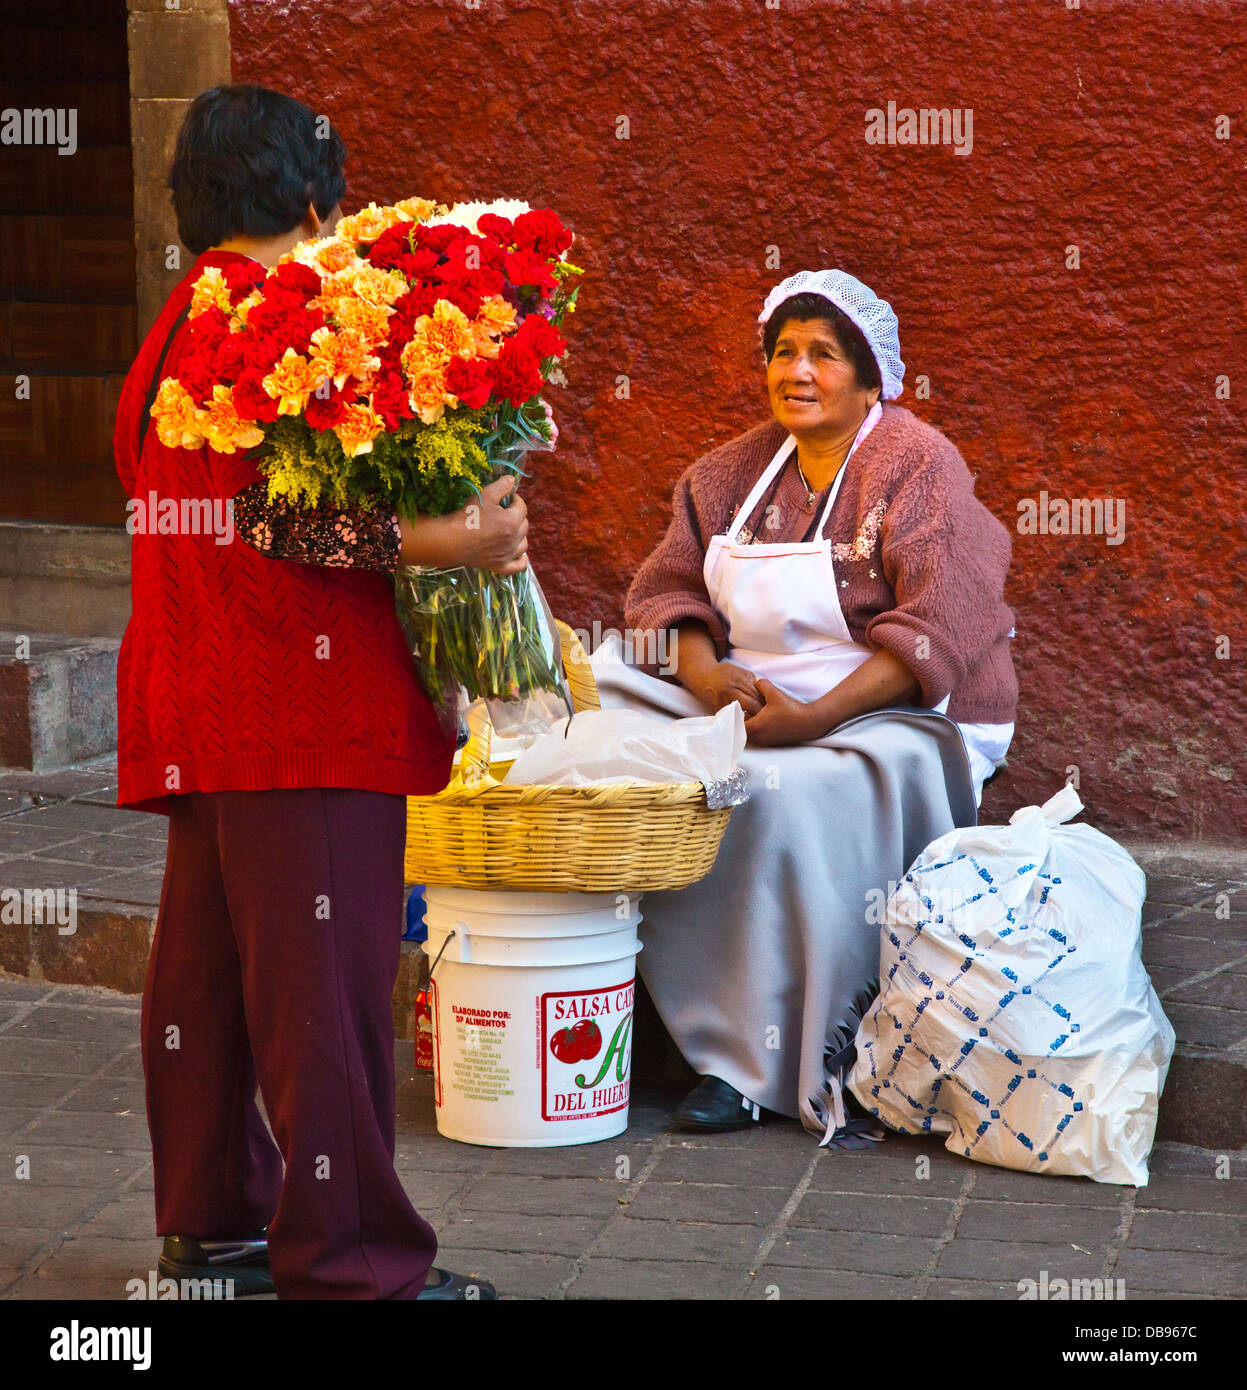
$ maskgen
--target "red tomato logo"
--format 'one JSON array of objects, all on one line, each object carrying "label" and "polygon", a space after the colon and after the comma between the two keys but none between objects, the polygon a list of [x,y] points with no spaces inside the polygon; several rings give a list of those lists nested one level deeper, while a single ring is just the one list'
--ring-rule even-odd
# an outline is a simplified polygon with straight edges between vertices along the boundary
[{"label": "red tomato logo", "polygon": [[573,1037],[577,1039],[579,1049],[577,1061],[589,1061],[598,1054],[602,1045],[602,1037],[598,1024],[593,1019],[585,1019],[575,1024],[571,1030]]},{"label": "red tomato logo", "polygon": [[567,1027],[555,1033],[551,1041],[551,1050],[556,1059],[568,1063],[573,1063],[579,1060],[579,1044],[571,1027]]},{"label": "red tomato logo", "polygon": [[601,1051],[602,1037],[598,1024],[589,1018],[555,1032],[551,1040],[551,1051],[556,1058],[565,1063],[574,1063],[591,1060]]}]

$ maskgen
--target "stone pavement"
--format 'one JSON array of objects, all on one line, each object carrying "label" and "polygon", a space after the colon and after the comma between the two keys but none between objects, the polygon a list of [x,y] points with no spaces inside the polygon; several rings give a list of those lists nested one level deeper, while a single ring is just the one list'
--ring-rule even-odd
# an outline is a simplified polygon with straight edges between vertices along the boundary
[{"label": "stone pavement", "polygon": [[[64,935],[45,926],[0,923],[0,971],[51,983],[97,985],[133,993],[141,992],[163,869],[167,821],[163,817],[116,809],[115,754],[48,774],[0,770],[0,888],[72,890],[77,894],[76,931]],[[1148,876],[1148,895],[1143,914],[1143,957],[1180,1043],[1161,1104],[1159,1134],[1162,1139],[1221,1150],[1247,1148],[1247,848],[1236,852],[1195,845],[1146,845],[1124,842]],[[412,1036],[414,993],[423,980],[427,962],[414,943],[405,943],[393,1004],[396,1037]],[[681,1067],[669,1042],[652,1075],[673,1079]],[[1082,819],[1095,823],[1091,810]]]},{"label": "stone pavement", "polygon": [[[694,1136],[667,1130],[666,1115],[678,1094],[638,1086],[626,1135],[593,1145],[543,1150],[484,1149],[437,1136],[428,1076],[414,1071],[410,1043],[399,1041],[398,1168],[412,1200],[439,1232],[445,1265],[494,1279],[504,1297],[524,1299],[1018,1299],[1018,1280],[1089,1279],[1124,1280],[1124,1298],[1240,1299],[1247,1295],[1247,1153],[1215,1154],[1169,1143],[1157,1146],[1150,1185],[1140,1190],[997,1170],[950,1155],[933,1139],[890,1138],[866,1154],[820,1151],[795,1123],[779,1121],[723,1136]],[[152,1178],[144,1111],[136,998],[110,991],[0,978],[0,1299],[126,1298],[126,1281],[154,1270],[159,1244],[153,1233]]]},{"label": "stone pavement", "polygon": [[[948,1155],[937,1140],[891,1138],[866,1155],[819,1152],[794,1122],[708,1138],[667,1131],[665,1117],[678,1094],[657,1084],[679,1074],[653,1013],[639,1013],[632,1126],[621,1139],[565,1150],[488,1150],[443,1140],[436,1134],[428,1077],[412,1071],[411,1041],[399,1041],[399,1166],[413,1200],[440,1232],[446,1264],[493,1278],[505,1295],[521,1298],[1016,1298],[1021,1279],[1124,1279],[1127,1297],[1242,1298],[1247,1291],[1247,856],[1198,846],[1128,846],[1148,875],[1143,955],[1180,1040],[1162,1103],[1152,1182],[1142,1191],[1004,1172]],[[0,922],[0,1298],[126,1297],[126,1280],[154,1269],[156,1254],[138,1033],[138,1004],[163,869],[164,818],[116,810],[115,762],[104,758],[46,775],[0,770],[0,888],[72,889],[77,895],[76,931]],[[396,1034],[410,1039],[412,996],[425,961],[406,942],[394,1003]]]}]

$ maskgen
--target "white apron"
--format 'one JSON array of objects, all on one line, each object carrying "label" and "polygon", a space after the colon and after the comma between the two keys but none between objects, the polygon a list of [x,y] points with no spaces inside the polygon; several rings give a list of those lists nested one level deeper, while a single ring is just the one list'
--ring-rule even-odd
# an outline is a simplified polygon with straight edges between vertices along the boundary
[{"label": "white apron", "polygon": [[[767,679],[805,703],[820,698],[870,657],[872,649],[852,639],[840,605],[830,543],[823,535],[851,457],[881,414],[876,404],[863,423],[834,481],[812,543],[744,544],[738,534],[796,446],[795,436],[788,435],[725,532],[710,538],[702,573],[711,602],[728,627],[729,643],[726,659]],[[984,780],[992,775],[1012,740],[1014,724],[958,724],[970,766],[976,804],[980,804]],[[938,714],[947,712],[950,695],[932,707]]]},{"label": "white apron", "polygon": [[871,421],[868,414],[835,479],[819,522],[815,542],[745,544],[738,539],[740,530],[797,445],[794,435],[788,434],[725,532],[710,538],[702,573],[711,603],[724,620],[730,638],[726,659],[767,679],[805,703],[820,698],[870,657],[871,649],[852,640],[838,598],[830,541],[822,537],[851,457]]}]

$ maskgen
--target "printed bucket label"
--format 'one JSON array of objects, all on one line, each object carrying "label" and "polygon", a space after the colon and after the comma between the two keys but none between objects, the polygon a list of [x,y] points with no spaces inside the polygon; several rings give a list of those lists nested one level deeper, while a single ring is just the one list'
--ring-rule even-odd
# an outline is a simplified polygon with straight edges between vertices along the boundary
[{"label": "printed bucket label", "polygon": [[498,1102],[515,1096],[507,1040],[511,1032],[512,1016],[510,1010],[483,1006],[473,1002],[463,1002],[458,995],[449,993],[444,1007],[439,1007],[439,986],[432,982],[434,1026],[433,1047],[434,1054],[435,1106],[445,1105],[447,1090],[461,1100]]},{"label": "printed bucket label", "polygon": [[632,1022],[635,980],[607,988],[545,993],[537,1000],[538,1051],[542,1081],[542,1118],[547,1121],[582,1120],[627,1108],[629,1102]]}]

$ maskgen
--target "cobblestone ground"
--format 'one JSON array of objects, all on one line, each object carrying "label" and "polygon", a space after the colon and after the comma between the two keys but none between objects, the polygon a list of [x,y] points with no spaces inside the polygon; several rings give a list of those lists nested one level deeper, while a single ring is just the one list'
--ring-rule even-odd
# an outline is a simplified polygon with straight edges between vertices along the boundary
[{"label": "cobblestone ground", "polygon": [[[411,1043],[399,1043],[398,1168],[412,1200],[440,1232],[443,1265],[493,1279],[504,1297],[523,1299],[1017,1299],[1019,1280],[1094,1278],[1124,1281],[1124,1298],[1241,1299],[1247,1294],[1247,1156],[1160,1145],[1148,1187],[1137,1190],[993,1169],[948,1154],[937,1141],[893,1137],[866,1154],[819,1151],[795,1123],[778,1121],[722,1136],[694,1136],[666,1129],[672,1096],[650,1089],[635,1095],[627,1134],[599,1144],[552,1150],[496,1150],[463,1145],[437,1136],[428,1077],[412,1069]],[[143,1106],[138,998],[100,990],[58,986],[0,977],[0,1299],[126,1298],[126,1281],[154,1270],[160,1242],[153,1236],[152,1175]],[[20,1154],[29,1157],[29,1177],[19,1179]]]}]

